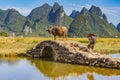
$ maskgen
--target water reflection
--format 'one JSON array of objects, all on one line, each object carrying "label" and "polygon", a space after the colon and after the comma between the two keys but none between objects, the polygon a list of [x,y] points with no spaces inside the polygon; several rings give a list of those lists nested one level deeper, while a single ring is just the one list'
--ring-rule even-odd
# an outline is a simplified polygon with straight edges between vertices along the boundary
[{"label": "water reflection", "polygon": [[37,59],[25,58],[0,58],[0,80],[57,80],[55,79],[60,80],[103,80],[101,79],[106,80],[110,80],[115,79],[113,80],[120,79],[120,70],[114,69],[100,68],[96,67],[84,66],[78,65],[66,64],[60,63],[49,61]]},{"label": "water reflection", "polygon": [[86,75],[86,77],[90,80],[95,80],[94,75],[95,74],[101,75],[104,76],[114,76],[112,75],[120,76],[120,70],[111,69],[103,68],[94,67],[86,66],[77,65],[67,64],[60,63],[48,61],[35,59],[33,60],[34,59],[30,60],[31,62],[35,64],[35,65],[40,71],[41,72],[46,76],[54,79],[58,79],[56,78],[63,76],[61,77],[73,76],[77,76],[75,77]]},{"label": "water reflection", "polygon": [[0,80],[36,80],[40,79],[44,80],[48,80],[48,78],[42,75],[36,67],[37,66],[35,66],[29,61],[25,59],[27,58],[21,58],[23,59],[19,58],[0,58]]}]

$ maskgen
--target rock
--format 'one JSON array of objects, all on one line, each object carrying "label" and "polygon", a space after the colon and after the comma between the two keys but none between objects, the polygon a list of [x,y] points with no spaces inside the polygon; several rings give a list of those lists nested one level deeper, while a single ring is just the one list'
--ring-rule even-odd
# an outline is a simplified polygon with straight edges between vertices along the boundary
[{"label": "rock", "polygon": [[27,54],[30,54],[27,56],[31,56],[30,55],[35,58],[35,57],[38,58],[53,58],[54,61],[69,63],[74,64],[78,64],[87,65],[100,67],[113,68],[120,69],[120,59],[118,59],[112,58],[106,55],[104,55],[97,53],[86,51],[87,49],[88,51],[87,47],[81,45],[80,43],[71,41],[66,41],[68,42],[62,41],[58,41],[46,40],[48,41],[44,41],[38,44],[36,47],[31,49],[32,50],[27,51]]},{"label": "rock", "polygon": [[80,14],[80,12],[75,10],[74,9],[70,15],[71,18],[75,18],[76,16]]},{"label": "rock", "polygon": [[102,17],[102,12],[100,8],[93,5],[92,5],[89,11],[91,13],[100,17]]}]

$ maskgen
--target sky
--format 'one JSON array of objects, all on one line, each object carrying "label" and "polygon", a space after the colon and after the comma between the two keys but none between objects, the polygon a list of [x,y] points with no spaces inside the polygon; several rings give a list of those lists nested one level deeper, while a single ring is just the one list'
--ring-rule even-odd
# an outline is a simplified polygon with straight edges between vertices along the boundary
[{"label": "sky", "polygon": [[67,15],[70,15],[73,10],[81,11],[82,8],[85,7],[88,9],[90,9],[91,5],[94,5],[101,8],[102,12],[105,13],[108,19],[109,24],[111,22],[116,26],[120,21],[120,0],[0,0],[0,9],[5,10],[13,8],[19,11],[22,15],[27,16],[31,11],[31,10],[35,8],[43,5],[43,4],[47,3],[52,6],[53,6],[54,3],[57,2],[59,3],[59,5],[63,6],[65,11]]}]

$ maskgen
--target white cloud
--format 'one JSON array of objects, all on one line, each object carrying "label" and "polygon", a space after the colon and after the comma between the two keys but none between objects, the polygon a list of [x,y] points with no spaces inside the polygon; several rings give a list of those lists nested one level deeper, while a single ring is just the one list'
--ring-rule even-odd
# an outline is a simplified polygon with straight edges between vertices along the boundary
[{"label": "white cloud", "polygon": [[[120,15],[120,7],[103,7],[97,6],[100,7],[103,13],[108,14],[113,16],[120,17],[119,13]],[[87,4],[83,5],[76,4],[72,3],[74,4],[70,4],[71,8],[67,10],[75,10],[82,11],[80,10],[84,7],[88,9],[89,10],[91,6],[91,4]]]},{"label": "white cloud", "polygon": [[32,9],[30,9],[22,7],[3,7],[5,8],[1,8],[4,10],[13,8],[20,12],[22,15],[26,16],[30,13]]},{"label": "white cloud", "polygon": [[87,7],[85,8],[90,9],[91,5],[92,4],[87,4],[83,7]]},{"label": "white cloud", "polygon": [[[109,22],[113,22],[113,24],[117,25],[120,21],[120,7],[107,7],[97,6],[101,8],[102,12],[106,14],[107,17]],[[67,15],[70,15],[73,10],[81,11],[82,8],[85,7],[89,10],[91,6],[91,4],[87,4],[83,5],[79,4],[73,4],[75,3],[67,5],[67,7],[64,6],[65,11]],[[30,13],[32,9],[28,8],[21,7],[9,6],[7,7],[2,7],[0,8],[5,10],[9,8],[13,8],[20,12],[22,15],[26,16]]]},{"label": "white cloud", "polygon": [[82,5],[80,4],[76,4],[72,3],[74,4],[70,4],[71,7],[75,9],[80,11],[83,7],[87,8],[88,9],[92,6],[89,4]]},{"label": "white cloud", "polygon": [[102,11],[106,14],[112,15],[113,16],[120,17],[120,13],[119,10],[120,12],[120,7],[101,7]]},{"label": "white cloud", "polygon": [[[120,22],[120,7],[109,7],[97,6],[100,7],[103,13],[105,13],[107,17],[109,22],[111,22],[116,25]],[[85,7],[89,10],[91,6],[91,4],[87,4],[83,5],[76,4],[72,3],[74,4],[70,4],[69,7],[66,7],[65,10],[68,16],[69,15],[71,14],[73,10],[81,11],[82,8]]]},{"label": "white cloud", "polygon": [[101,11],[106,14],[109,22],[111,22],[115,25],[117,25],[120,21],[120,7],[99,7],[103,10]]},{"label": "white cloud", "polygon": [[31,11],[31,9],[26,8],[22,8],[14,7],[13,8],[19,11],[22,15],[27,16]]},{"label": "white cloud", "polygon": [[80,4],[76,4],[72,3],[74,4],[68,4],[70,5],[66,8],[65,9],[66,14],[69,15],[71,14],[72,10],[81,11],[83,7],[84,7],[88,9],[92,6],[89,4],[82,5]]}]

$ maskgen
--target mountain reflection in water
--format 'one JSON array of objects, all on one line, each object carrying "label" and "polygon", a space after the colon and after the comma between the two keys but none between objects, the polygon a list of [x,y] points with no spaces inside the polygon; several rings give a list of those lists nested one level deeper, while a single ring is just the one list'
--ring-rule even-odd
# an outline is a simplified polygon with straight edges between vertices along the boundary
[{"label": "mountain reflection in water", "polygon": [[61,63],[50,61],[37,59],[27,58],[0,58],[0,80],[31,80],[57,80],[55,79],[62,80],[77,80],[75,79],[80,80],[103,80],[101,79],[108,80],[113,80],[111,79],[117,80],[115,79],[119,80],[120,78],[120,70],[114,69],[102,68],[87,66],[77,65]]}]

